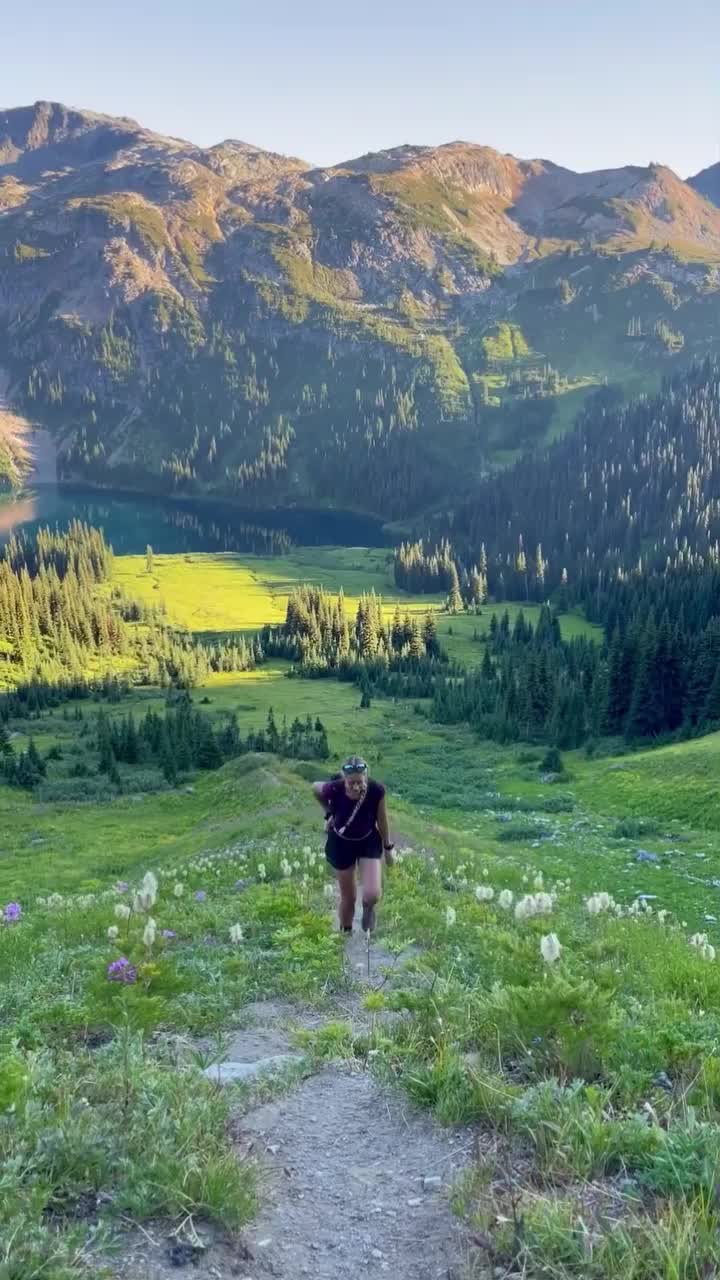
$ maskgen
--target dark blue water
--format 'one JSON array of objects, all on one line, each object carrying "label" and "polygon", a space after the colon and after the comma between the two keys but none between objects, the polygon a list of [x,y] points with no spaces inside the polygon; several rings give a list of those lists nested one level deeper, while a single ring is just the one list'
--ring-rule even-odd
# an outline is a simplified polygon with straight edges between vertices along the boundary
[{"label": "dark blue water", "polygon": [[117,554],[141,554],[149,544],[159,554],[218,551],[244,552],[262,555],[282,554],[294,546],[336,545],[381,547],[388,544],[379,521],[353,513],[296,509],[242,511],[219,500],[175,500],[82,488],[81,487],[40,487],[19,498],[0,504],[0,545],[20,529],[31,535],[39,526],[64,527],[75,518],[102,529]]}]

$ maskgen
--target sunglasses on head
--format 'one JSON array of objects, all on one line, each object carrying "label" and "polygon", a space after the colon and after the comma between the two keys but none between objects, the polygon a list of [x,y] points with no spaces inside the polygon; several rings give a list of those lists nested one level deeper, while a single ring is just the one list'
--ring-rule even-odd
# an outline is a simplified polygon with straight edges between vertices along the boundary
[{"label": "sunglasses on head", "polygon": [[341,767],[342,773],[347,776],[357,773],[366,773],[368,768],[367,763],[358,756],[344,763]]}]

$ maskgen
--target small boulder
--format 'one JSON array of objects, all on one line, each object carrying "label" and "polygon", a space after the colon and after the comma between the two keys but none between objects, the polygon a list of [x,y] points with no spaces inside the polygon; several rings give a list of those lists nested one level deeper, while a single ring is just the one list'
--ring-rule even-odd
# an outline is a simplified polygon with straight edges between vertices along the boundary
[{"label": "small boulder", "polygon": [[206,1078],[217,1084],[224,1085],[252,1080],[264,1075],[271,1074],[303,1062],[303,1057],[293,1054],[280,1054],[267,1057],[251,1062],[224,1062],[214,1064],[204,1069],[203,1073]]}]

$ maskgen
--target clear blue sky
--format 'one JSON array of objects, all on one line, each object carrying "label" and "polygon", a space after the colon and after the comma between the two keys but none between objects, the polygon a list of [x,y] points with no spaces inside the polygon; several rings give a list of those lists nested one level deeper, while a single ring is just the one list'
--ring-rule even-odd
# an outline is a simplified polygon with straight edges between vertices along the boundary
[{"label": "clear blue sky", "polygon": [[206,145],[231,136],[323,165],[403,142],[435,144],[459,138],[484,143],[523,157],[541,156],[580,169],[662,160],[684,176],[720,159],[720,7],[715,0],[515,0],[355,0],[123,0],[9,0],[3,15],[4,42],[0,110],[44,98],[136,118],[149,127]]}]

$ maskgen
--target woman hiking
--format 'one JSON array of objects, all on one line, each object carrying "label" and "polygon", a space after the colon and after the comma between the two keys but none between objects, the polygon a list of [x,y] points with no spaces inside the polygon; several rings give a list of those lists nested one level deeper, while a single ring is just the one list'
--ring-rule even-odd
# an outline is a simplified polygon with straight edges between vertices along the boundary
[{"label": "woman hiking", "polygon": [[362,930],[368,932],[375,928],[375,907],[381,895],[383,858],[391,866],[393,845],[390,839],[384,786],[369,777],[367,764],[360,756],[350,756],[341,767],[341,773],[327,782],[313,783],[313,793],[325,812],[327,837],[326,857],[336,873],[340,891],[339,922],[343,932],[352,933],[356,899],[356,867],[359,871],[362,890]]}]

